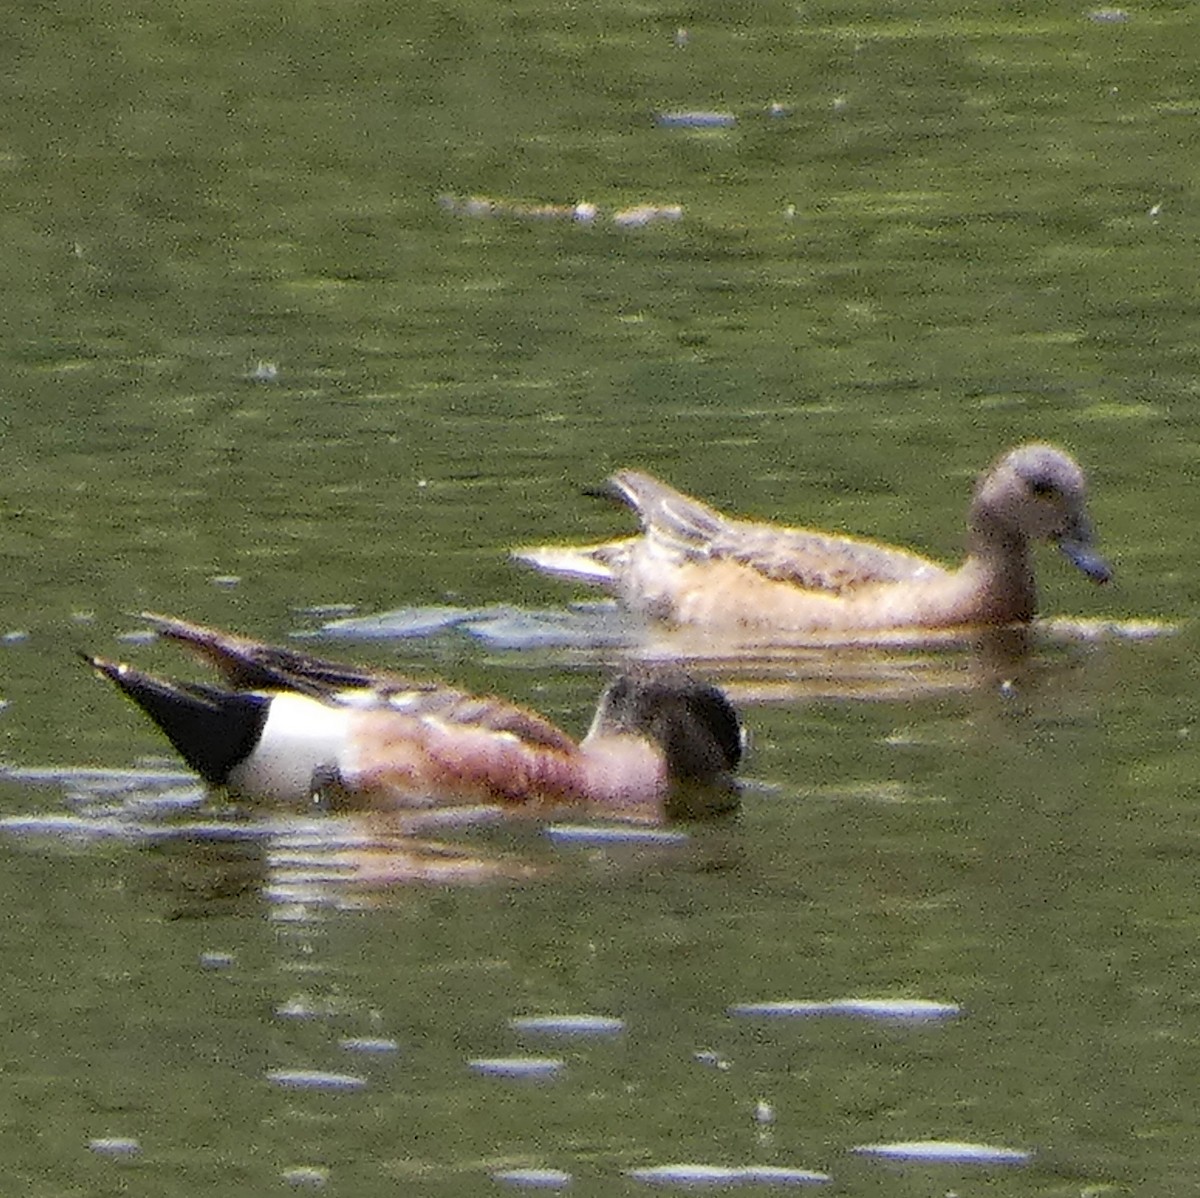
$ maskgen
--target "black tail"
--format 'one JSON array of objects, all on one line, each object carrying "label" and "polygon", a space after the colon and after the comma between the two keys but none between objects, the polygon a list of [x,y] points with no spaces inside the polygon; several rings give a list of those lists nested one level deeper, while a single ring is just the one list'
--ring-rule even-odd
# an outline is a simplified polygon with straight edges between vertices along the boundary
[{"label": "black tail", "polygon": [[270,696],[251,692],[233,692],[206,685],[177,683],[157,677],[121,663],[81,653],[82,658],[98,672],[111,681],[141,708],[165,734],[179,753],[208,783],[223,785],[233,768],[249,757],[258,744],[268,715]]}]

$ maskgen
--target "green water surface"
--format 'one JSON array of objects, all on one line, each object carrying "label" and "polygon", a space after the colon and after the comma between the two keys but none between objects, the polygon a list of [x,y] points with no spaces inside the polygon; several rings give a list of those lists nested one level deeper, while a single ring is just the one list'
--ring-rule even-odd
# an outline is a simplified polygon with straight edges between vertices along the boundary
[{"label": "green water surface", "polygon": [[[21,773],[0,782],[2,927],[0,1148],[13,1194],[262,1195],[320,1183],[329,1194],[490,1195],[505,1168],[562,1169],[585,1196],[649,1192],[628,1170],[671,1164],[799,1167],[830,1174],[829,1192],[868,1195],[1192,1195],[1200,1184],[1195,702],[1200,501],[1196,492],[1200,96],[1191,5],[794,4],[229,2],[14,7],[0,86],[0,354],[6,379],[0,409],[0,757]],[[1048,551],[1038,559],[1046,612],[1097,621],[996,672],[967,647],[708,664],[740,701],[753,740],[741,817],[671,844],[565,844],[530,826],[440,830],[404,843],[376,828],[327,818],[246,821],[70,774],[36,785],[29,771],[169,762],[156,733],[72,658],[79,648],[185,670],[166,647],[118,640],[149,607],[280,641],[335,612],[437,607],[562,611],[582,593],[513,568],[511,546],[628,532],[628,516],[580,494],[617,466],[640,465],[728,510],[871,535],[953,560],[974,474],[1006,447],[1032,438],[1065,444],[1088,470],[1097,525],[1118,581],[1098,591]],[[326,648],[516,697],[580,733],[619,647],[541,645],[447,629],[427,637]],[[956,1006],[958,1016],[915,1025],[842,1016],[764,1021],[729,1014],[738,1002],[922,998]],[[861,1144],[956,1140],[1029,1151],[1025,1166],[888,1165],[853,1152]],[[625,1021],[621,1036],[531,1042],[508,1022],[528,1014],[603,1014]],[[524,1052],[562,1059],[562,1073],[539,1084],[478,1075],[467,1062]],[[352,1074],[361,1090],[289,1090],[268,1076],[283,1069]],[[637,205],[682,208],[682,217],[622,228],[612,216]],[[595,220],[531,219],[530,207],[594,203]],[[734,124],[665,127],[656,113],[729,113]],[[1174,626],[1144,638],[1103,629],[1104,620]],[[343,1039],[390,1039],[395,1051],[364,1053]],[[468,196],[489,197],[492,217],[465,214]]]}]

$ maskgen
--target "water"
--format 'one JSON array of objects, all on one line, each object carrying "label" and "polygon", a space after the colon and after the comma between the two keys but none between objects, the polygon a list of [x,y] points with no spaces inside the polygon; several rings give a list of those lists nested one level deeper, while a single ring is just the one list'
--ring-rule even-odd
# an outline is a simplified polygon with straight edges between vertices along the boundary
[{"label": "water", "polygon": [[[478,1194],[569,1186],[578,1195],[808,1185],[863,1194],[1193,1193],[1198,1181],[1193,851],[1196,534],[1195,86],[1190,8],[1171,2],[1114,10],[839,4],[699,8],[340,4],[267,12],[214,2],[28,11],[10,30],[3,114],[3,554],[0,582],[0,884],[7,1089],[0,1100],[9,1187],[21,1192]],[[138,610],[162,610],[340,654],[509,694],[582,732],[608,668],[629,653],[695,652],[676,640],[642,646],[618,616],[507,562],[512,545],[617,535],[628,516],[580,493],[617,466],[639,465],[730,510],[857,532],[953,559],[973,474],[1010,444],[1033,438],[1065,443],[1090,472],[1095,517],[1118,582],[1096,591],[1049,553],[1038,561],[1048,625],[1020,657],[965,643],[800,649],[753,660],[708,652],[698,668],[730,686],[754,737],[740,819],[640,838],[587,828],[244,813],[205,803],[144,721],[75,661],[78,648],[187,672],[175,651],[139,637]],[[621,1021],[621,1034],[530,1040],[515,1020],[589,1014]],[[473,1071],[470,1063],[547,1056],[563,1064],[542,1078]],[[737,1010],[822,1003],[820,1017],[753,1019]],[[899,1019],[922,1001],[954,1017]]]}]

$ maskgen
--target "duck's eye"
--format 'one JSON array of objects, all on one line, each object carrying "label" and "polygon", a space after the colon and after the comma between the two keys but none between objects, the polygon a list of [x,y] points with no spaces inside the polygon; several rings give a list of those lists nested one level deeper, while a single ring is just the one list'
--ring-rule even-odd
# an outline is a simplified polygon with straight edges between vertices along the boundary
[{"label": "duck's eye", "polygon": [[1049,498],[1057,496],[1059,492],[1057,486],[1053,483],[1047,480],[1041,479],[1034,479],[1030,485],[1030,491],[1035,497],[1042,498]]}]

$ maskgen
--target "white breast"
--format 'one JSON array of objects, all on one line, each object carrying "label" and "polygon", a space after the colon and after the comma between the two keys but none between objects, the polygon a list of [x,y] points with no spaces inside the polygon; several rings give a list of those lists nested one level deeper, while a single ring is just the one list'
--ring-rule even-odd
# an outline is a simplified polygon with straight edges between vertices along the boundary
[{"label": "white breast", "polygon": [[349,708],[337,707],[297,694],[283,693],[272,697],[267,720],[257,746],[248,757],[230,772],[228,786],[234,793],[283,801],[304,801],[313,793],[314,777],[340,775],[342,762],[349,749],[350,725],[355,713]]}]

